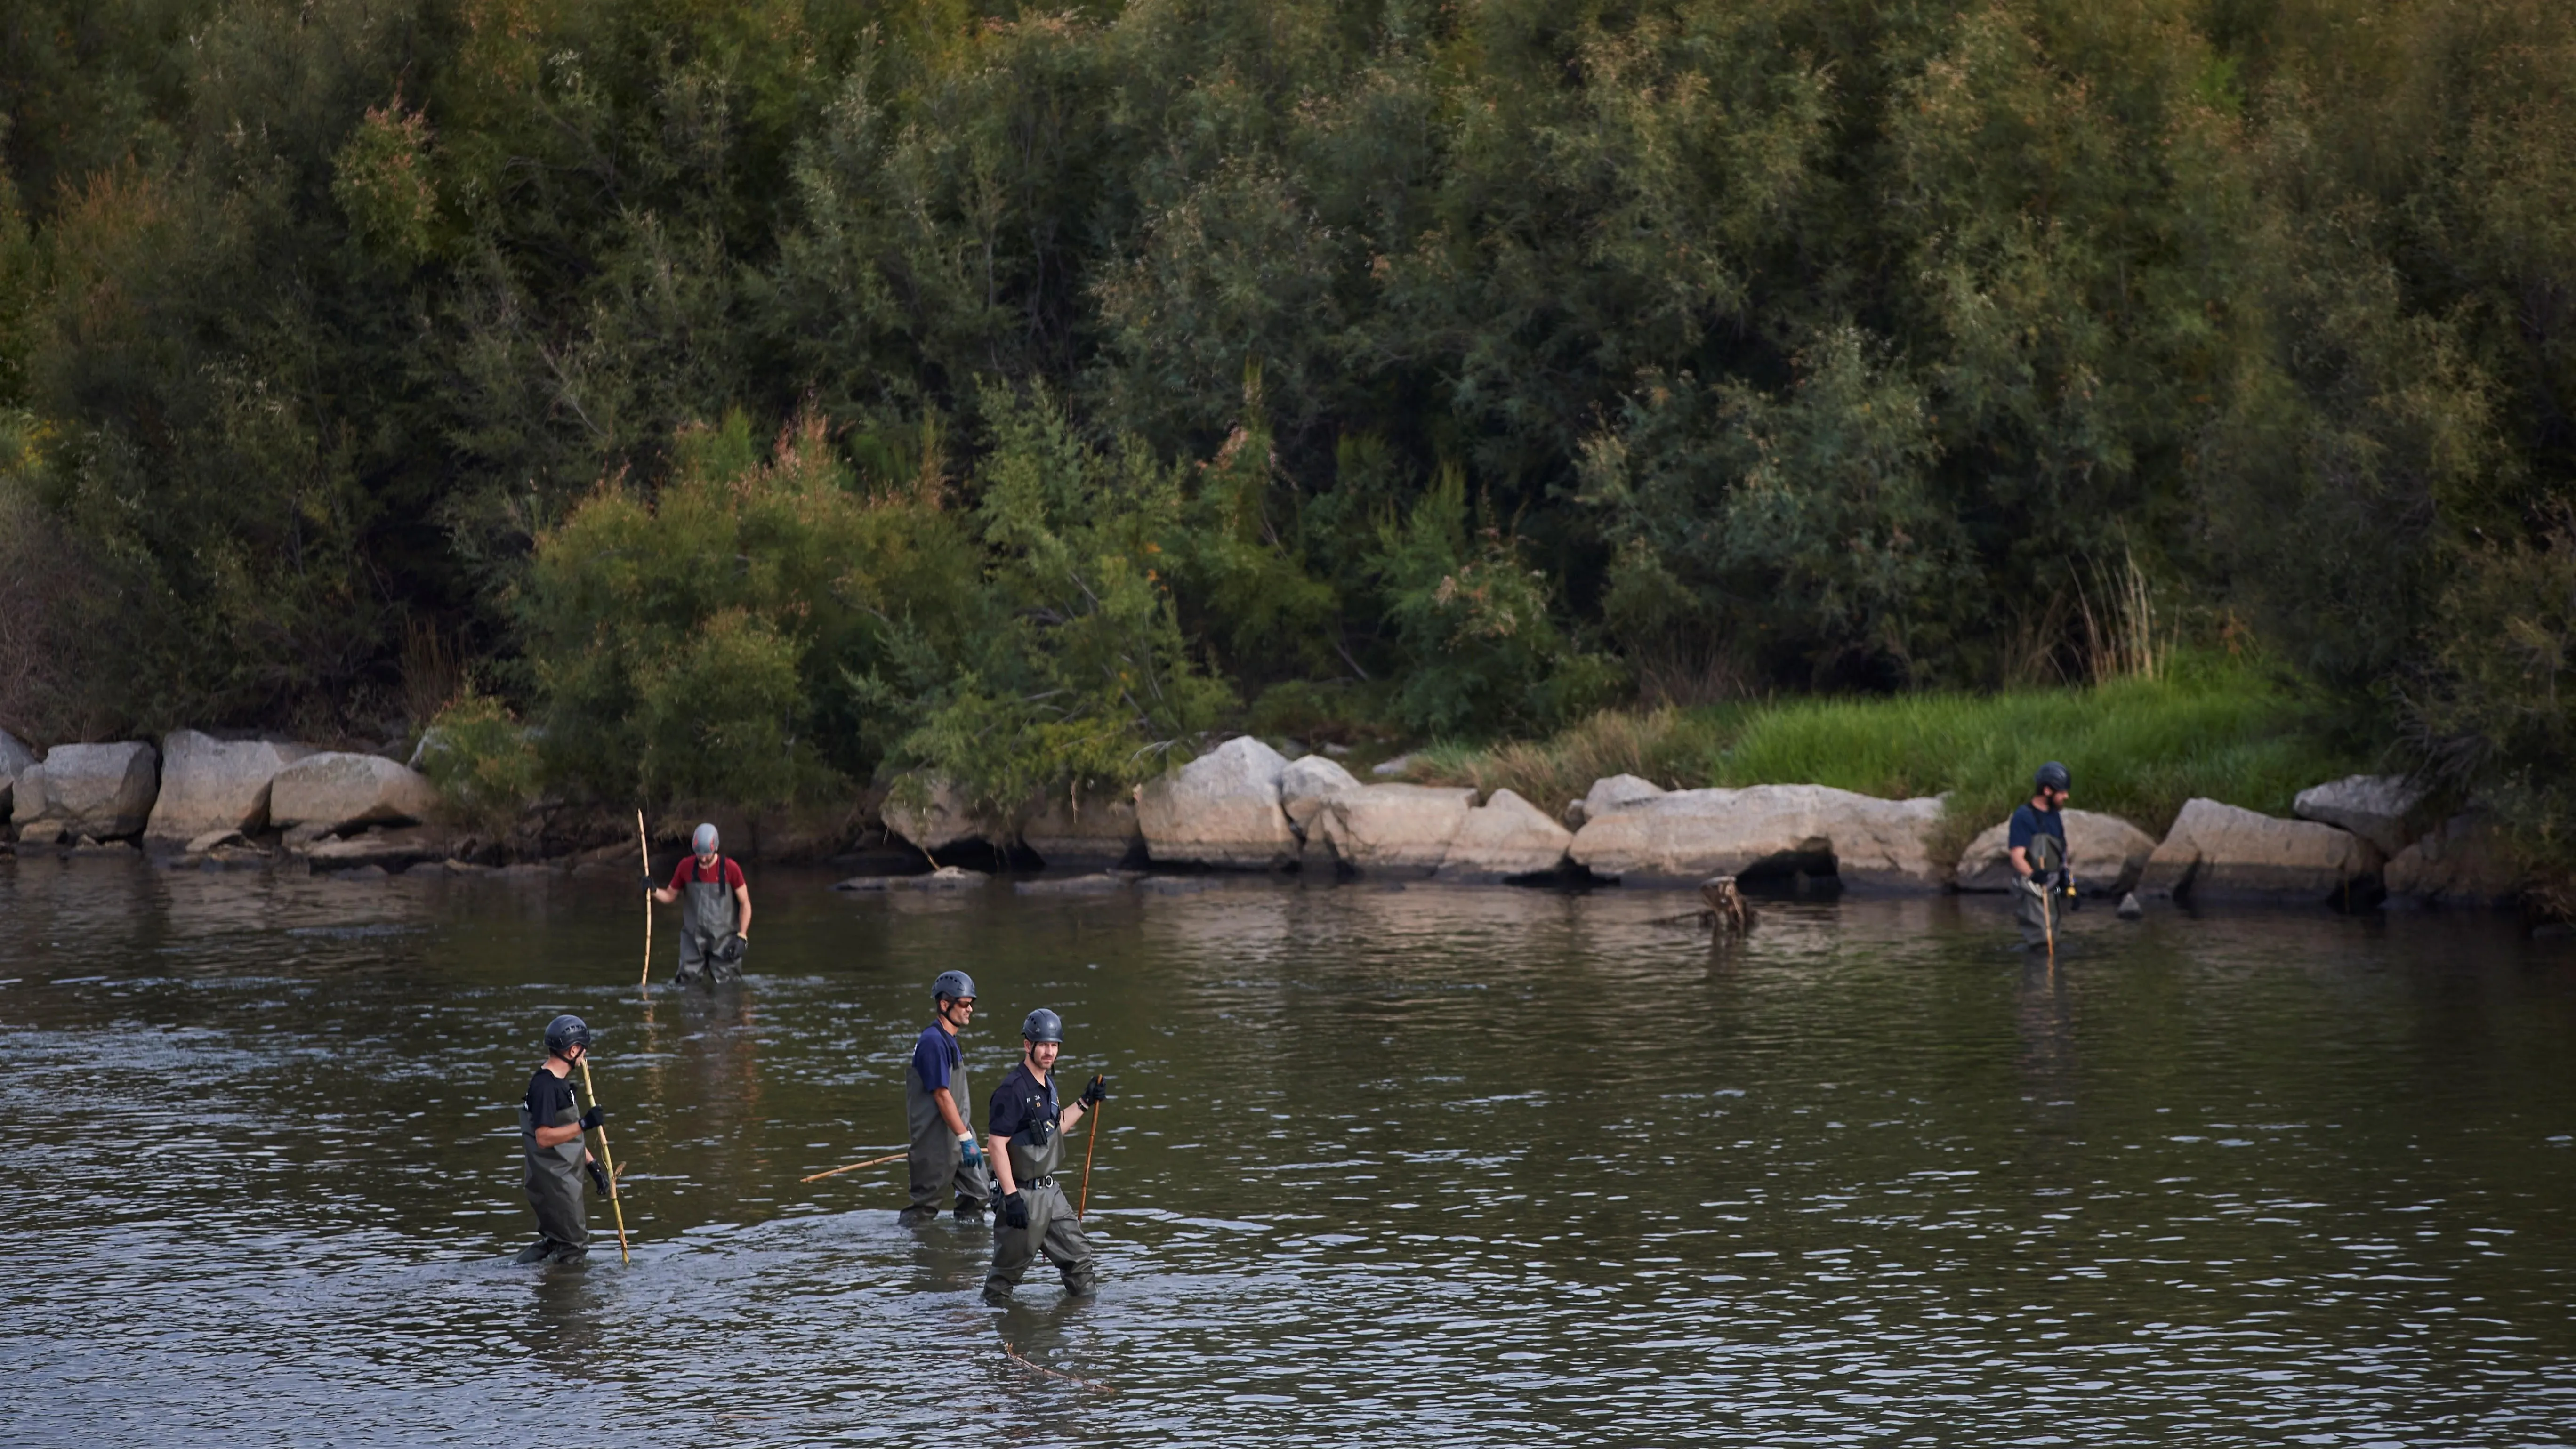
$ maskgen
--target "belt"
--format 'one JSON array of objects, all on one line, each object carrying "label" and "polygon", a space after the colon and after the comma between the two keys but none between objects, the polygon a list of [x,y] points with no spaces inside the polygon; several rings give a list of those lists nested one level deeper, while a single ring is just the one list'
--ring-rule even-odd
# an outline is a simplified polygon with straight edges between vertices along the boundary
[{"label": "belt", "polygon": [[1053,1174],[1048,1174],[1043,1176],[1021,1180],[1020,1184],[1022,1188],[1038,1188],[1051,1187],[1055,1185],[1055,1178]]}]

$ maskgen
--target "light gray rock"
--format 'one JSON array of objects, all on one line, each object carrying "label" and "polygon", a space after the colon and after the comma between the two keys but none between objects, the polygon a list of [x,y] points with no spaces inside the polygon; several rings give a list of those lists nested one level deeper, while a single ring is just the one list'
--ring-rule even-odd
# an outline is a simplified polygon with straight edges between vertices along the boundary
[{"label": "light gray rock", "polygon": [[1579,798],[1567,801],[1559,813],[1559,820],[1569,831],[1579,830],[1586,821],[1588,812],[1585,800]]},{"label": "light gray rock", "polygon": [[1601,876],[1695,882],[1711,875],[1741,876],[1785,869],[1820,869],[1829,857],[1845,886],[1863,890],[1931,891],[1945,887],[1948,873],[1933,863],[1930,848],[1944,808],[1939,796],[1893,802],[1816,785],[1771,785],[1742,788],[1677,791],[1632,800],[1607,814],[1592,816],[1574,837],[1568,853],[1576,863]]},{"label": "light gray rock", "polygon": [[1372,766],[1372,776],[1391,779],[1402,776],[1411,767],[1413,757],[1409,753],[1396,756]]},{"label": "light gray rock", "polygon": [[2388,864],[2383,879],[2392,897],[2412,904],[2481,907],[2509,905],[2520,896],[2525,881],[2500,830],[2486,817],[2472,813],[2455,816],[2399,852]]},{"label": "light gray rock", "polygon": [[373,866],[391,872],[420,862],[446,859],[453,844],[446,832],[426,825],[396,828],[371,828],[354,835],[318,841],[306,855],[315,870],[345,870]]},{"label": "light gray rock", "polygon": [[0,821],[9,818],[13,805],[15,780],[18,776],[38,762],[38,755],[6,730],[0,730]]},{"label": "light gray rock", "polygon": [[2424,794],[2399,776],[2355,775],[2300,791],[2294,800],[2293,813],[2297,818],[2337,827],[2361,837],[2389,857],[2404,851],[2420,832],[2414,818],[2424,802]]},{"label": "light gray rock", "polygon": [[1563,868],[1574,834],[1521,796],[1507,788],[1495,790],[1486,803],[1466,812],[1435,874],[1438,879],[1465,882],[1494,882],[1557,872]]},{"label": "light gray rock", "polygon": [[1358,786],[1324,796],[1311,828],[1342,867],[1365,874],[1430,876],[1440,868],[1452,840],[1472,810],[1475,792],[1470,788],[1387,784]]},{"label": "light gray rock", "polygon": [[1582,823],[1587,824],[1606,817],[1632,805],[1671,793],[1648,780],[1628,773],[1595,780],[1581,803]]},{"label": "light gray rock", "polygon": [[2202,900],[2255,899],[2327,901],[2365,884],[2380,871],[2381,856],[2368,842],[2350,832],[2315,822],[2280,819],[2204,798],[2188,800],[2171,830],[2151,856],[2136,888],[2142,896]]},{"label": "light gray rock", "polygon": [[111,839],[139,834],[151,815],[157,788],[157,753],[150,744],[139,742],[57,745],[19,776],[13,819],[19,824],[21,840],[51,841],[67,835]]},{"label": "light gray rock", "polygon": [[1191,863],[1224,868],[1264,870],[1281,868],[1297,860],[1300,844],[1280,804],[1280,782],[1289,762],[1258,739],[1246,736],[1229,740],[1207,754],[1144,785],[1137,798],[1138,822],[1152,860],[1162,863]]},{"label": "light gray rock", "polygon": [[1359,788],[1361,783],[1343,767],[1328,757],[1311,755],[1290,762],[1283,771],[1279,786],[1282,807],[1292,827],[1304,838],[1311,838],[1311,824],[1325,797],[1339,790]]},{"label": "light gray rock", "polygon": [[933,773],[919,773],[895,781],[880,811],[890,831],[926,854],[954,847],[996,839],[1005,833],[984,814],[971,808],[965,792],[947,777]]},{"label": "light gray rock", "polygon": [[2141,919],[2144,914],[2144,909],[2135,892],[2124,893],[2114,911],[2119,919],[2131,921]]},{"label": "light gray rock", "polygon": [[1137,808],[1132,797],[1117,794],[1095,795],[1076,800],[1054,791],[1025,810],[1019,839],[1050,868],[1079,864],[1116,865],[1142,853],[1143,839],[1137,824]]},{"label": "light gray rock", "polygon": [[221,847],[246,845],[246,841],[241,830],[230,828],[218,828],[203,832],[189,840],[184,847],[184,854],[192,856],[203,856]]},{"label": "light gray rock", "polygon": [[258,831],[267,825],[273,778],[287,766],[314,753],[308,746],[259,740],[221,741],[194,730],[177,730],[165,737],[162,747],[161,788],[144,832],[146,847],[167,848],[215,830]]},{"label": "light gray rock", "polygon": [[[2134,886],[2157,845],[2155,838],[2117,816],[2071,809],[2063,812],[2069,856],[2078,886],[2091,894],[2109,895],[2126,892]],[[1957,889],[1970,892],[2003,892],[2014,888],[2016,878],[2008,858],[2008,820],[1982,831],[1962,854],[1953,879]]]},{"label": "light gray rock", "polygon": [[428,778],[395,761],[371,754],[330,751],[310,754],[281,768],[271,780],[268,811],[270,822],[285,829],[311,824],[333,834],[366,824],[410,824],[430,821],[438,814],[439,796]]}]

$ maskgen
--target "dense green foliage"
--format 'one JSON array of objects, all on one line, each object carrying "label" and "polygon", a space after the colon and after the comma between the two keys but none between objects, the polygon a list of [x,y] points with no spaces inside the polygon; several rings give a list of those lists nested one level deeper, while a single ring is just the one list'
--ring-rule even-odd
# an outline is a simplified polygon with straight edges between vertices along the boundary
[{"label": "dense green foliage", "polygon": [[1427,781],[1512,789],[1552,809],[1613,773],[1635,773],[1671,788],[1813,782],[1893,799],[1945,793],[1965,835],[2005,817],[2029,795],[2032,766],[2045,756],[2068,764],[2077,782],[2074,807],[2110,812],[2161,835],[2188,798],[2199,795],[2285,817],[2298,790],[2367,765],[2336,728],[2327,702],[2270,671],[2219,657],[2185,656],[2176,669],[2157,679],[2128,678],[2079,689],[2022,689],[1974,694],[1929,691],[1877,698],[1804,698],[1595,717],[1548,739],[1486,747],[1439,746],[1416,755],[1412,775]]},{"label": "dense green foliage", "polygon": [[1624,695],[1705,702],[1777,689],[1976,690],[2095,677],[2114,576],[2142,569],[2168,632],[2259,645],[2346,702],[2349,742],[2397,744],[2462,792],[2516,779],[2528,838],[2565,843],[2569,546],[2576,463],[2576,12],[2547,0],[1577,0],[1278,0],[1018,10],[925,0],[21,0],[0,18],[0,722],[41,737],[192,722],[391,734],[466,678],[543,731],[547,769],[602,795],[774,800],[898,763],[943,764],[997,800],[1042,782],[1135,775],[1210,725],[1487,736],[1554,729]]}]

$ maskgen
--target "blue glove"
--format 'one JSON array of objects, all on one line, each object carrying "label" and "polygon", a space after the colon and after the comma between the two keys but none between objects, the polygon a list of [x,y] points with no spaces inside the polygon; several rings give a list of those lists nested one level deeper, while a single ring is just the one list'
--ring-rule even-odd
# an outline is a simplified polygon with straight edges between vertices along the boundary
[{"label": "blue glove", "polygon": [[960,1135],[958,1140],[962,1162],[965,1166],[980,1169],[984,1164],[984,1154],[972,1134]]}]

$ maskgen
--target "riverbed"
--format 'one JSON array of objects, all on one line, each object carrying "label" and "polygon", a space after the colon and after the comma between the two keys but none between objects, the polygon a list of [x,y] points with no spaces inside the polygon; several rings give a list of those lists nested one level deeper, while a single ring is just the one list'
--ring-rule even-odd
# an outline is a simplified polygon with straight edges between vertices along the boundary
[{"label": "riverbed", "polygon": [[[1741,945],[1668,923],[1686,896],[1222,880],[1106,897],[835,895],[822,873],[757,870],[748,981],[712,994],[670,987],[675,912],[658,921],[654,990],[639,993],[644,910],[622,881],[546,875],[369,880],[161,871],[128,859],[0,860],[1,1443],[234,1444],[931,1442],[1281,1444],[2560,1444],[2576,1435],[2576,946],[2485,915],[2079,914],[2055,963],[2016,954],[2000,899],[1772,900]],[[985,1230],[897,1227],[901,1165],[803,1185],[803,1175],[901,1145],[901,1072],[936,972],[972,971],[982,999],[965,1051],[978,1095],[999,1082],[1028,1008],[1065,1015],[1067,1076],[1111,1079],[1088,1193],[1104,1288],[1068,1305],[1042,1264],[1007,1312],[979,1304]],[[530,1235],[513,1120],[548,1017],[569,1009],[591,1022],[634,1260],[621,1267],[603,1203],[588,1265],[524,1270],[506,1260]]]}]

